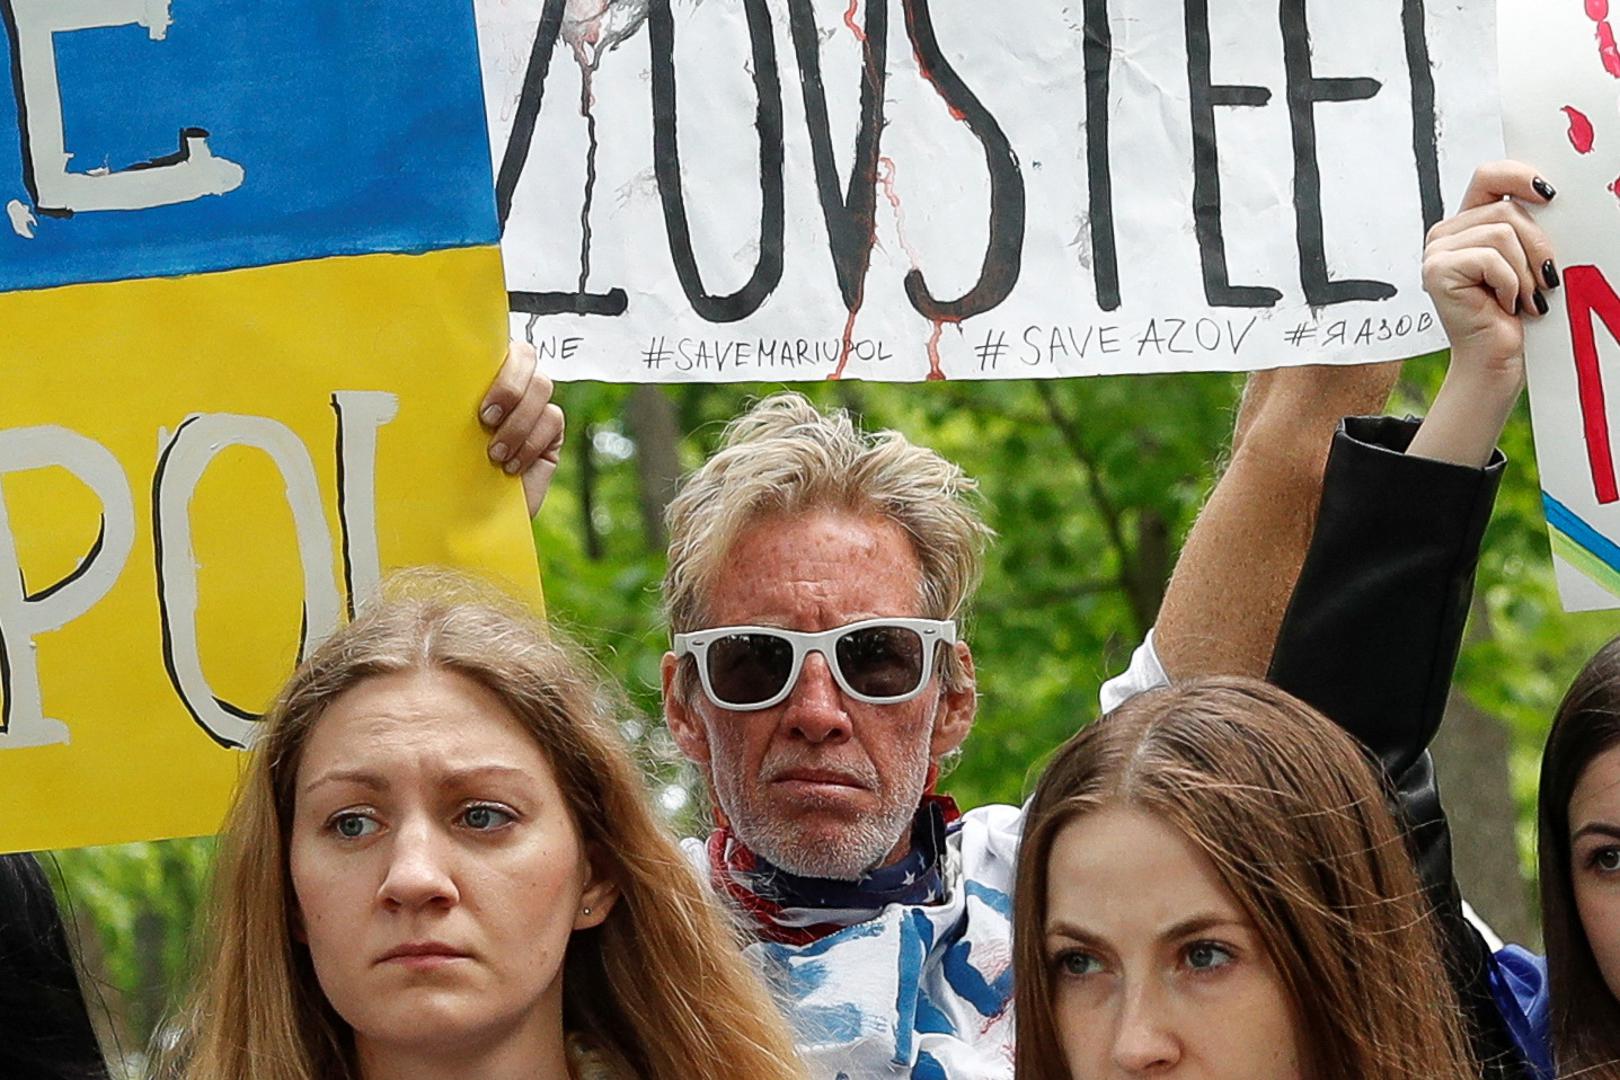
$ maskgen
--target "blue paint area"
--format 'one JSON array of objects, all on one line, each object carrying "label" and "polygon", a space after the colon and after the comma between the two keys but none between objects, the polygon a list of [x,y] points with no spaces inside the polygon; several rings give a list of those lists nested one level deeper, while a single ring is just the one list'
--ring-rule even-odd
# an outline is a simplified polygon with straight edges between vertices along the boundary
[{"label": "blue paint area", "polygon": [[[855,1042],[863,1034],[863,1016],[858,1006],[852,1002],[821,1006],[808,1006],[801,1003],[824,988],[833,974],[828,962],[821,958],[824,942],[818,942],[815,946],[798,949],[773,943],[764,950],[773,968],[771,981],[783,999],[791,1004],[790,1019],[800,1042],[807,1045],[837,1045]],[[867,937],[869,933],[863,932],[854,936]]]},{"label": "blue paint area", "polygon": [[951,988],[985,1017],[997,1016],[1005,1010],[1013,992],[1012,973],[1010,967],[991,983],[971,961],[972,945],[968,942],[958,942],[946,951],[943,963],[944,974]]},{"label": "blue paint area", "polygon": [[[206,128],[212,153],[244,167],[243,185],[228,194],[145,210],[81,212],[66,220],[40,216],[34,240],[19,237],[0,216],[0,292],[74,283],[197,273],[334,256],[390,252],[415,253],[499,242],[473,12],[470,0],[171,0],[172,24],[160,42],[136,25],[57,33],[55,43],[70,171],[116,170],[176,153],[182,127]],[[0,34],[0,205],[15,199],[28,204],[9,41]]]},{"label": "blue paint area", "polygon": [[1620,571],[1620,546],[1600,533],[1554,497],[1543,491],[1544,512],[1550,526],[1565,534],[1574,542],[1614,570]]},{"label": "blue paint area", "polygon": [[792,999],[799,1000],[821,989],[826,983],[831,974],[825,961],[796,963],[786,959],[780,966],[780,979],[784,992]]},{"label": "blue paint area", "polygon": [[919,1053],[918,1060],[912,1071],[912,1080],[949,1080],[947,1073],[941,1064],[931,1055],[924,1051]]},{"label": "blue paint area", "polygon": [[921,979],[923,966],[934,939],[934,927],[922,909],[911,909],[899,925],[901,938],[897,960],[899,965],[896,1010],[896,1045],[895,1062],[903,1064],[911,1060],[916,1031],[917,1012],[921,996]]},{"label": "blue paint area", "polygon": [[1012,916],[1012,903],[1009,894],[976,881],[968,881],[965,886],[968,896],[976,898],[1011,921]]},{"label": "blue paint area", "polygon": [[858,1007],[852,1003],[833,1006],[799,1007],[791,1010],[790,1019],[797,1041],[804,1046],[839,1046],[856,1042],[863,1034],[862,1015]]},{"label": "blue paint area", "polygon": [[914,1029],[920,1033],[952,1035],[956,1034],[955,1026],[949,1017],[932,999],[927,993],[921,993],[917,1001]]}]

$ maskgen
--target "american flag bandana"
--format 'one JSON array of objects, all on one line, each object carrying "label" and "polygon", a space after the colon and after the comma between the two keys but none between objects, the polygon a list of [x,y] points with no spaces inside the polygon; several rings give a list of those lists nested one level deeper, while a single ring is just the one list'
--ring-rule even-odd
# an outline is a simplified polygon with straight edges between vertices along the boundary
[{"label": "american flag bandana", "polygon": [[939,903],[945,892],[942,858],[949,830],[962,817],[953,799],[946,796],[926,796],[914,820],[911,849],[897,864],[872,871],[856,883],[801,877],[776,867],[746,848],[728,824],[713,831],[707,843],[711,880],[717,892],[729,898],[749,921],[759,939],[792,945],[807,945],[850,926],[868,921],[890,904],[925,905]]}]

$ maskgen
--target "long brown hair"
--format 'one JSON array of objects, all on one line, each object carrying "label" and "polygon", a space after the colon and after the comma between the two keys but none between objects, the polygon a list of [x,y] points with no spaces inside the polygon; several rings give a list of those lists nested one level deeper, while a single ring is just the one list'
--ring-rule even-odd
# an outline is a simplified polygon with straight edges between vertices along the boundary
[{"label": "long brown hair", "polygon": [[640,1080],[682,1080],[694,1076],[750,1080],[801,1076],[789,1033],[762,983],[741,954],[738,934],[649,805],[642,776],[618,735],[620,715],[588,665],[528,613],[457,577],[414,574],[393,584],[389,595],[318,647],[287,683],[265,721],[265,732],[249,761],[221,840],[208,942],[195,1000],[183,1016],[174,1067],[188,1080],[357,1080],[351,1033],[318,986],[308,948],[294,940],[288,851],[297,767],[311,731],[332,701],[368,677],[411,670],[446,670],[468,677],[493,691],[546,751],[583,840],[599,853],[621,894],[602,926],[574,934],[564,963],[565,1025],[575,1038]]},{"label": "long brown hair", "polygon": [[1054,972],[1045,950],[1049,855],[1063,827],[1084,815],[1117,805],[1137,808],[1180,830],[1207,856],[1266,944],[1293,1010],[1304,1077],[1321,1080],[1475,1080],[1476,1072],[1419,881],[1373,769],[1350,737],[1311,708],[1263,682],[1210,677],[1141,695],[1071,739],[1050,763],[1029,806],[1015,892],[1014,951],[1018,1080],[1068,1080],[1052,1006]]},{"label": "long brown hair", "polygon": [[1575,679],[1558,709],[1543,757],[1539,793],[1539,860],[1541,905],[1548,966],[1552,1049],[1558,1075],[1603,1080],[1620,1080],[1620,1002],[1604,980],[1575,901],[1569,808],[1574,791],[1593,759],[1620,745],[1620,641],[1619,637],[1600,648]]}]

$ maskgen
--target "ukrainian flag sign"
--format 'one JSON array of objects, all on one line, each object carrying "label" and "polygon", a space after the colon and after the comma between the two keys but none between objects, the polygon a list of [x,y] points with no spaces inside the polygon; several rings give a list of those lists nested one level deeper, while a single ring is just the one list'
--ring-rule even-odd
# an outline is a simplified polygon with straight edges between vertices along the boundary
[{"label": "ukrainian flag sign", "polygon": [[389,566],[456,563],[535,589],[536,565],[518,488],[483,462],[475,410],[505,348],[506,312],[472,5],[465,0],[0,0],[12,114],[0,89],[0,550],[0,850],[50,848],[214,831],[261,712],[306,645],[339,625]]}]

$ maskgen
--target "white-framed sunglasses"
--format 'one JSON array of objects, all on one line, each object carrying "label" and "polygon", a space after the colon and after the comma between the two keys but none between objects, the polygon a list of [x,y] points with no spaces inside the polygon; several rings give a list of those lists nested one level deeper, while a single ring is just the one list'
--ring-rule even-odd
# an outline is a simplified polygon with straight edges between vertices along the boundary
[{"label": "white-framed sunglasses", "polygon": [[715,705],[734,711],[753,711],[773,707],[788,697],[799,678],[807,653],[820,652],[838,686],[849,697],[869,704],[897,704],[921,695],[931,679],[939,643],[955,644],[955,621],[912,618],[879,618],[860,621],[821,632],[804,632],[764,626],[717,627],[673,636],[673,651],[677,657],[694,656],[704,692]]}]

